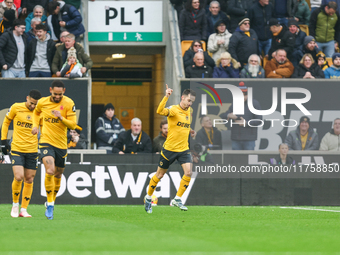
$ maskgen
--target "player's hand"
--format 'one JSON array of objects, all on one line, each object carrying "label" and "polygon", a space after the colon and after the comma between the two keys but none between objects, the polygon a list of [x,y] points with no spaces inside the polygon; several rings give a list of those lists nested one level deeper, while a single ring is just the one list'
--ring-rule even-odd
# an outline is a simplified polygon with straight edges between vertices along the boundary
[{"label": "player's hand", "polygon": [[119,154],[124,155],[122,154],[126,154],[122,151],[119,151]]},{"label": "player's hand", "polygon": [[39,131],[37,127],[34,127],[31,132],[33,135],[39,134],[38,133]]},{"label": "player's hand", "polygon": [[190,132],[191,137],[194,138],[195,138],[197,133],[196,132],[196,131],[191,129]]},{"label": "player's hand", "polygon": [[166,83],[166,97],[168,97],[172,94],[173,90],[174,89],[168,88],[168,86]]},{"label": "player's hand", "polygon": [[11,149],[9,144],[8,143],[7,139],[3,139],[5,140],[1,140],[1,146],[2,152],[4,155],[8,155],[8,154],[10,150]]},{"label": "player's hand", "polygon": [[60,111],[55,110],[51,112],[55,115],[53,116],[55,116],[61,120],[62,120],[62,117]]}]

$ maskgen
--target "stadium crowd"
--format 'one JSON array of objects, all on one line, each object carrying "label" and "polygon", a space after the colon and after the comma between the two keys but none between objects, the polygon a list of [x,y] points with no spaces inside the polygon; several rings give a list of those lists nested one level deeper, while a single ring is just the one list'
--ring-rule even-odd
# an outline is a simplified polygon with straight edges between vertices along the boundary
[{"label": "stadium crowd", "polygon": [[21,1],[5,0],[0,4],[0,65],[2,77],[7,78],[40,77],[64,77],[73,78],[85,76],[87,71],[92,67],[93,63],[90,57],[86,54],[81,42],[85,29],[82,23],[82,18],[78,9],[80,5],[80,0],[53,1],[41,0],[25,0]]}]

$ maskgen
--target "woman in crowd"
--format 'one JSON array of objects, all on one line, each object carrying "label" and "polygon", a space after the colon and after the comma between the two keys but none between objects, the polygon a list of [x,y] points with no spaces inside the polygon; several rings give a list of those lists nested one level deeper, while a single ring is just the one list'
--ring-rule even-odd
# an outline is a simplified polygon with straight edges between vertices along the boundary
[{"label": "woman in crowd", "polygon": [[288,146],[286,143],[281,143],[279,146],[279,156],[275,158],[271,158],[270,160],[271,164],[276,165],[295,165],[295,160],[290,156],[288,156],[289,147]]},{"label": "woman in crowd", "polygon": [[311,54],[307,53],[302,57],[302,58],[298,66],[295,67],[294,72],[291,78],[299,78],[310,79],[321,78],[325,78],[324,74],[320,67],[319,66],[314,60]]},{"label": "woman in crowd", "polygon": [[215,64],[215,62],[209,55],[206,51],[203,51],[202,44],[200,40],[193,40],[191,47],[186,51],[183,57],[184,67],[185,69],[187,66],[194,65],[193,59],[195,54],[199,51],[202,51],[204,55],[204,64],[209,66],[212,68],[214,68]]},{"label": "woman in crowd", "polygon": [[18,18],[18,13],[16,9],[16,6],[13,1],[15,0],[5,0],[1,3],[0,4],[0,20],[2,20],[4,15],[4,12],[7,10],[14,10],[15,14],[15,18]]},{"label": "woman in crowd", "polygon": [[215,29],[216,33],[212,34],[209,36],[208,45],[208,51],[212,53],[213,54],[212,58],[213,58],[215,62],[220,58],[223,52],[227,52],[229,43],[229,40],[232,35],[226,28],[226,24],[221,20],[219,20],[215,25]]},{"label": "woman in crowd", "polygon": [[26,27],[25,32],[28,32],[31,28],[31,22],[33,18],[37,17],[41,19],[41,24],[46,25],[47,19],[47,18],[44,14],[44,8],[40,5],[36,5],[33,10],[34,11],[30,13],[25,20],[26,24]]},{"label": "woman in crowd", "polygon": [[221,58],[216,62],[217,66],[214,68],[213,77],[214,78],[239,78],[239,71],[240,65],[236,60],[231,57],[230,53],[226,52],[225,52],[221,54]]}]

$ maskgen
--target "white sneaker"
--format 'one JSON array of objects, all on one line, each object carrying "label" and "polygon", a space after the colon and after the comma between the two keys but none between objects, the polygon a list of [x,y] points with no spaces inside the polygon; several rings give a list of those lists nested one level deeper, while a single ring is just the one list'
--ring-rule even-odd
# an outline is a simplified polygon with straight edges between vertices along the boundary
[{"label": "white sneaker", "polygon": [[19,217],[32,217],[30,214],[29,215],[27,211],[21,211],[19,215]]},{"label": "white sneaker", "polygon": [[172,205],[177,207],[181,209],[182,211],[186,211],[189,209],[185,206],[184,206],[181,200],[182,199],[173,199],[171,202]]},{"label": "white sneaker", "polygon": [[11,215],[11,217],[17,218],[19,215],[19,206],[12,206]]}]

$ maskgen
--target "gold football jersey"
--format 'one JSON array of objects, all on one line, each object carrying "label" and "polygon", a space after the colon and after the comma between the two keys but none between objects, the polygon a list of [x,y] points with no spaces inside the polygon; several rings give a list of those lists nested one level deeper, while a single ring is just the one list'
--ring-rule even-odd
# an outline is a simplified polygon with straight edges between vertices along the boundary
[{"label": "gold football jersey", "polygon": [[[38,127],[40,117],[42,117],[42,125],[40,141],[39,142],[40,144],[45,143],[49,144],[57,148],[63,149],[67,149],[67,128],[75,129],[77,124],[76,121],[76,109],[73,100],[66,96],[64,96],[58,104],[50,100],[51,96],[40,98],[34,111],[33,120],[33,127]],[[54,110],[60,111],[61,115],[64,119],[62,121],[53,114]]]},{"label": "gold football jersey", "polygon": [[33,126],[33,112],[28,109],[25,102],[21,103],[17,103],[13,104],[7,113],[3,122],[1,132],[1,140],[7,139],[8,131],[11,122],[13,121],[13,139],[11,145],[11,150],[24,153],[36,153],[38,150],[38,139],[36,135],[32,135],[31,131]]},{"label": "gold football jersey", "polygon": [[164,97],[158,107],[157,112],[161,115],[167,116],[168,126],[168,135],[166,140],[162,146],[167,150],[175,152],[181,152],[189,149],[189,136],[191,128],[192,114],[193,110],[190,106],[187,110],[183,110],[179,105],[173,105],[167,108],[165,108],[166,103],[168,99],[167,97]]}]

